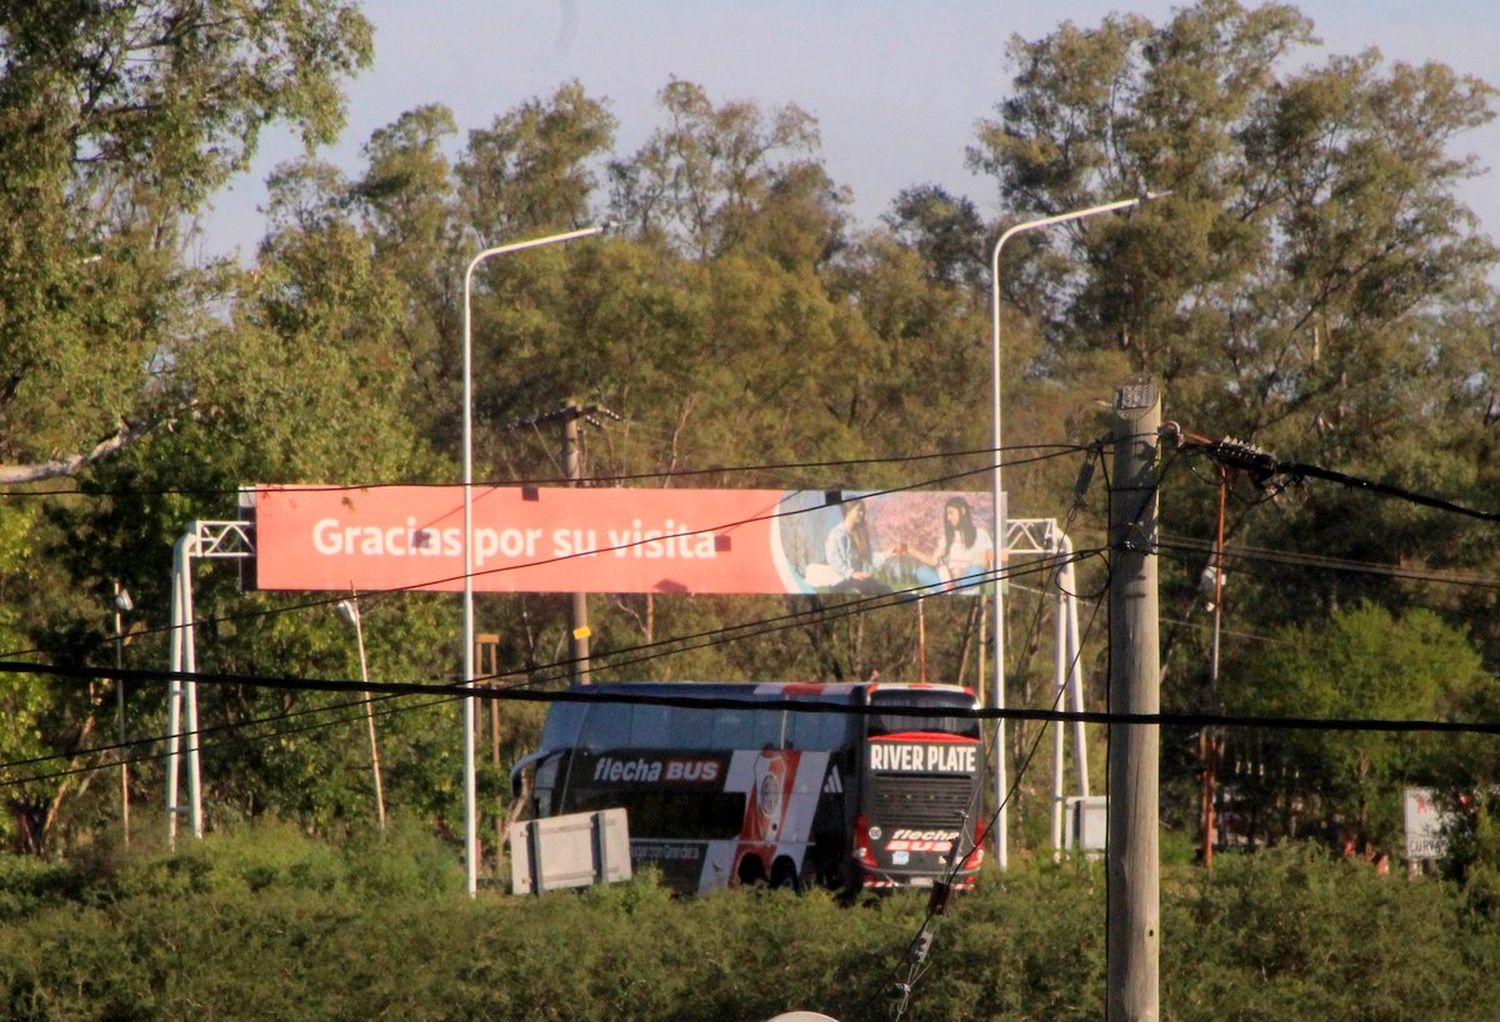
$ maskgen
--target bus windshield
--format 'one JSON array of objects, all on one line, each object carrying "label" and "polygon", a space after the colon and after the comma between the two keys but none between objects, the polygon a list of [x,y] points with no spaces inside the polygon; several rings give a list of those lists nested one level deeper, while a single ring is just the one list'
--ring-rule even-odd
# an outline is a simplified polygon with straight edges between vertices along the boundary
[{"label": "bus windshield", "polygon": [[[932,712],[941,710],[968,711],[975,707],[974,697],[964,692],[948,690],[879,688],[871,693],[871,705],[877,712],[867,718],[867,732],[870,737],[909,733],[929,733],[948,734],[977,741],[980,737],[979,721],[975,718],[946,713],[940,714]],[[908,712],[920,708],[922,713]]]}]

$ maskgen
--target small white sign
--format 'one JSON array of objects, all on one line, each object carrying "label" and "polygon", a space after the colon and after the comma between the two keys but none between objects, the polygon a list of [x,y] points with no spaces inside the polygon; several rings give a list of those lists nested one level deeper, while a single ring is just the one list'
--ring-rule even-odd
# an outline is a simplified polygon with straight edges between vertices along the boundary
[{"label": "small white sign", "polygon": [[1433,789],[1408,787],[1404,794],[1405,852],[1408,861],[1435,860],[1443,858],[1447,852],[1443,829],[1454,820],[1454,814],[1441,811],[1436,799],[1436,793]]}]

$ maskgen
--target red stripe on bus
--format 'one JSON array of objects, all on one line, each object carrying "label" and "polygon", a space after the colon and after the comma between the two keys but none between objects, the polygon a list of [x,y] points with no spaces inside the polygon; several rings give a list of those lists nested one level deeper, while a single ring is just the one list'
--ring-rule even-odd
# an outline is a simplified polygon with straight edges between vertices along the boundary
[{"label": "red stripe on bus", "polygon": [[978,744],[977,739],[946,733],[912,732],[902,732],[904,733],[887,734],[876,736],[870,736],[869,740],[873,742],[892,742],[896,741],[907,742],[915,741]]}]

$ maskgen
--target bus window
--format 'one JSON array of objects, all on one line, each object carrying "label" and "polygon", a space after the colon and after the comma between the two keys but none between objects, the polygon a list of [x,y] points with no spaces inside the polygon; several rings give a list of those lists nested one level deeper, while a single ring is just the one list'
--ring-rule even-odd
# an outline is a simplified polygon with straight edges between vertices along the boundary
[{"label": "bus window", "polygon": [[789,711],[786,715],[787,747],[798,750],[827,751],[839,750],[849,745],[849,716],[841,713],[803,712]]},{"label": "bus window", "polygon": [[671,746],[673,735],[673,718],[677,712],[673,707],[639,704],[617,708],[622,715],[628,714],[630,719],[629,738],[622,745],[629,748],[662,748]]},{"label": "bus window", "polygon": [[602,703],[591,707],[577,741],[577,747],[592,750],[616,749],[629,747],[633,706]]},{"label": "bus window", "polygon": [[554,702],[551,707],[545,720],[540,746],[541,750],[567,749],[573,747],[579,738],[580,729],[590,708],[588,704],[560,702]]},{"label": "bus window", "polygon": [[718,749],[753,749],[780,748],[782,744],[783,711],[779,708],[747,709],[734,708],[706,711],[710,730],[704,747]]},{"label": "bus window", "polygon": [[686,749],[709,749],[714,747],[714,723],[716,711],[705,709],[675,708],[671,721],[671,730],[664,740],[664,747]]},{"label": "bus window", "polygon": [[882,689],[872,693],[872,706],[879,711],[868,717],[868,734],[873,737],[882,735],[921,732],[950,734],[976,740],[980,739],[980,728],[978,719],[953,715],[933,715],[901,712],[906,708],[968,710],[974,706],[971,698],[956,692],[936,692],[932,690],[903,691],[899,689]]}]

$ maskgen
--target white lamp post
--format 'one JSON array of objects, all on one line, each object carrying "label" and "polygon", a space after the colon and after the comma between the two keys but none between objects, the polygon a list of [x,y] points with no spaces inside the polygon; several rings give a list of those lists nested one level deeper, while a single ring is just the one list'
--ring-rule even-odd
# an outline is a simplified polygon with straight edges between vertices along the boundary
[{"label": "white lamp post", "polygon": [[[382,780],[371,694],[367,688],[364,703],[371,757],[377,808],[377,820],[380,831],[384,831],[386,826]],[[356,597],[340,601],[336,606],[339,616],[355,630],[362,682],[368,687],[369,679],[365,646],[362,628],[362,617]]]},{"label": "white lamp post", "polygon": [[128,848],[130,844],[129,794],[129,757],[127,747],[124,682],[119,672],[123,671],[123,643],[122,614],[133,611],[133,602],[128,590],[115,580],[113,598],[116,677],[117,709],[120,751],[121,780],[121,820],[123,845]]},{"label": "white lamp post", "polygon": [[[991,301],[993,353],[992,399],[994,460],[992,490],[996,521],[995,552],[997,569],[1001,566],[1006,540],[1006,524],[1001,513],[1003,496],[1001,456],[1002,438],[1001,367],[1001,324],[999,274],[1001,250],[1008,240],[1016,235],[1102,214],[1132,208],[1147,200],[1168,193],[1148,193],[1141,197],[1118,201],[1025,222],[1011,227],[1000,236],[993,250],[991,265],[992,275]],[[1006,809],[1007,773],[1005,741],[1006,731],[1004,719],[997,721],[995,776],[998,817],[995,833],[997,864],[1002,870],[1008,867],[1008,814]],[[1004,676],[1004,659],[1005,655],[1003,581],[997,574],[994,601],[995,654],[992,703],[996,710],[1005,709]]]},{"label": "white lamp post", "polygon": [[[474,677],[473,557],[472,548],[472,428],[471,319],[471,284],[474,271],[480,263],[492,257],[522,250],[566,242],[602,233],[614,226],[611,221],[600,224],[529,240],[492,247],[479,252],[469,263],[465,271],[463,291],[463,339],[462,362],[463,388],[463,540],[464,562],[463,635],[464,684],[472,688]],[[467,891],[472,898],[477,892],[478,861],[475,770],[474,701],[472,696],[464,699],[464,766]]]}]

